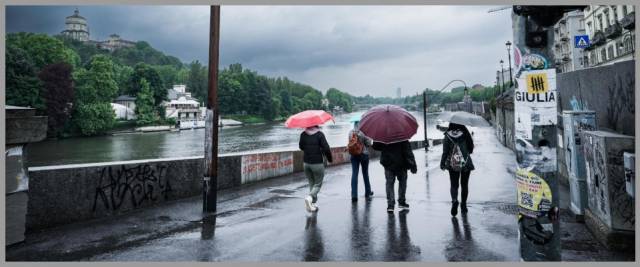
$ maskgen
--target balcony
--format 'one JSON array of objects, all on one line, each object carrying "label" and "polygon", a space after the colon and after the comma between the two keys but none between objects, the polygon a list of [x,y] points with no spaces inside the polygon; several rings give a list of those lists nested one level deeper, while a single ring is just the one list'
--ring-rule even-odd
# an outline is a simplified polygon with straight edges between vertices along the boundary
[{"label": "balcony", "polygon": [[625,15],[621,21],[622,27],[625,29],[629,30],[633,30],[635,27],[635,12],[628,13],[630,14]]},{"label": "balcony", "polygon": [[598,46],[606,43],[606,39],[605,34],[601,31],[596,31],[594,34],[592,41],[592,45]]},{"label": "balcony", "polygon": [[621,32],[622,32],[622,28],[619,23],[615,23],[605,29],[605,35],[607,39],[614,39],[620,36]]},{"label": "balcony", "polygon": [[560,40],[564,42],[565,42],[569,41],[569,37],[566,35],[561,35],[561,36]]},{"label": "balcony", "polygon": [[562,60],[563,62],[567,62],[571,60],[570,54],[568,53],[563,53],[562,56]]}]

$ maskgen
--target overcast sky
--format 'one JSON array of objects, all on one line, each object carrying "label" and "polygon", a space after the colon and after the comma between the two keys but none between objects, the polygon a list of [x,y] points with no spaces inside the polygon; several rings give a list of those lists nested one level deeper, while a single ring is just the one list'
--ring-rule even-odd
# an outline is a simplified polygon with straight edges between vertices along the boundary
[{"label": "overcast sky", "polygon": [[[395,96],[397,87],[402,88],[402,95],[416,94],[426,88],[439,89],[452,79],[463,79],[470,87],[474,84],[493,85],[500,58],[508,61],[504,42],[512,39],[510,9],[488,13],[495,6],[221,6],[220,68],[236,62],[267,76],[286,76],[293,80],[310,85],[324,92],[332,87],[347,91],[354,95]],[[209,12],[209,6],[78,6],[81,15],[87,18],[92,40],[105,40],[110,33],[117,33],[123,38],[134,41],[143,40],[167,54],[175,56],[187,63],[196,60],[207,63]],[[6,6],[6,32],[34,32],[57,34],[64,29],[64,18],[72,14],[75,6]]]}]

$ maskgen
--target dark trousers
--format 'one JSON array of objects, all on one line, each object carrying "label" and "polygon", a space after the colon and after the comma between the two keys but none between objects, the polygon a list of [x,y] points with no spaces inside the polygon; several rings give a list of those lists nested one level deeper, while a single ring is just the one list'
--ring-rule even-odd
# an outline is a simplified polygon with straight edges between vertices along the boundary
[{"label": "dark trousers", "polygon": [[458,191],[459,186],[461,185],[461,202],[465,204],[468,196],[468,184],[470,173],[470,171],[454,172],[456,171],[449,170],[450,180],[451,185],[450,190],[451,198],[453,202],[457,201]]},{"label": "dark trousers", "polygon": [[396,177],[399,183],[398,192],[398,203],[404,203],[406,199],[405,198],[406,189],[407,185],[407,170],[399,171],[392,171],[385,169],[386,187],[386,191],[388,206],[395,206],[394,185]]},{"label": "dark trousers", "polygon": [[352,173],[351,182],[351,194],[352,198],[357,198],[358,194],[358,179],[359,167],[362,166],[362,172],[364,181],[365,189],[365,196],[371,192],[371,188],[370,184],[368,171],[369,159],[369,154],[362,154],[355,156],[351,156]]}]

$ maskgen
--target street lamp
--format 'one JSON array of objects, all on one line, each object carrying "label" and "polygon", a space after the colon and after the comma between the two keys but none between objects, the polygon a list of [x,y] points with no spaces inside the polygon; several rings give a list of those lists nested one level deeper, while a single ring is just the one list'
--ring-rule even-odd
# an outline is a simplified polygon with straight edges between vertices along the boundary
[{"label": "street lamp", "polygon": [[510,86],[513,84],[512,77],[512,70],[511,63],[510,52],[510,48],[512,44],[510,41],[507,41],[505,44],[507,48],[508,54],[509,68]]},{"label": "street lamp", "polygon": [[[428,147],[429,145],[427,135],[427,118],[426,114],[427,106],[427,97],[426,88],[424,92],[423,90],[423,119],[424,125],[425,151],[428,151]],[[448,83],[441,89],[434,94],[432,95],[434,96],[438,95],[440,93],[445,89],[451,84],[456,81],[460,82],[464,84],[465,90],[468,88],[466,83],[464,81],[456,79],[457,80],[453,80]]]},{"label": "street lamp", "polygon": [[499,63],[500,63],[501,67],[501,74],[502,82],[501,80],[502,84],[502,91],[505,91],[505,85],[504,74],[504,70],[503,65],[504,61],[501,59]]}]

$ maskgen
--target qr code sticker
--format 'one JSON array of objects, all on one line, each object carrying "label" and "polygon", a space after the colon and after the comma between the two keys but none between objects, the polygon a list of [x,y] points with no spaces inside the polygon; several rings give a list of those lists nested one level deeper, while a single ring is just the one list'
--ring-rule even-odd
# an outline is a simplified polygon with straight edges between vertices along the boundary
[{"label": "qr code sticker", "polygon": [[529,206],[529,207],[533,206],[533,199],[531,194],[527,193],[521,193],[521,204],[524,206]]}]

